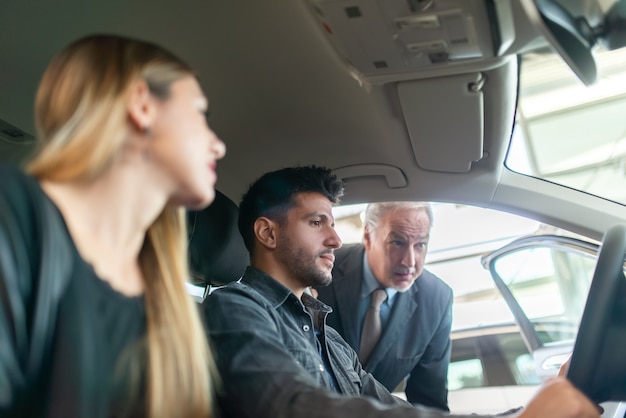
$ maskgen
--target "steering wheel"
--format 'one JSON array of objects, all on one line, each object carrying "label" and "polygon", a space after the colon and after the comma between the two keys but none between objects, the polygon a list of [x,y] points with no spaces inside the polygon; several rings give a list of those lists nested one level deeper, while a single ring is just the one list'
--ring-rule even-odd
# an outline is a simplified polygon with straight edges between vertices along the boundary
[{"label": "steering wheel", "polygon": [[624,256],[626,252],[626,225],[617,225],[606,231],[601,245],[595,270],[567,374],[567,378],[593,401],[598,403],[610,400],[621,401],[626,400],[626,360],[623,352],[626,341],[626,280],[624,274]]}]

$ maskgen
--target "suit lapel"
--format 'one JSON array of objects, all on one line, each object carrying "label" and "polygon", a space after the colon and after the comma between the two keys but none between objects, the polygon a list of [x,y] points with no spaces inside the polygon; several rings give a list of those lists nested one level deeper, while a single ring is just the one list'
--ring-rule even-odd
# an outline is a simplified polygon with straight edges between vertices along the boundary
[{"label": "suit lapel", "polygon": [[384,327],[380,338],[372,353],[367,366],[367,370],[373,370],[380,361],[386,356],[389,351],[397,342],[399,338],[399,334],[410,332],[407,328],[407,323],[415,323],[409,319],[414,313],[417,307],[416,296],[418,289],[417,283],[414,283],[410,290],[404,293],[397,293],[394,300],[392,309],[387,323]]},{"label": "suit lapel", "polygon": [[340,316],[344,339],[353,347],[358,347],[360,340],[360,327],[354,325],[359,323],[358,313],[359,307],[361,282],[358,278],[362,277],[363,272],[362,264],[364,251],[349,251],[343,260],[339,263],[334,285],[337,299],[337,307],[340,312]]}]

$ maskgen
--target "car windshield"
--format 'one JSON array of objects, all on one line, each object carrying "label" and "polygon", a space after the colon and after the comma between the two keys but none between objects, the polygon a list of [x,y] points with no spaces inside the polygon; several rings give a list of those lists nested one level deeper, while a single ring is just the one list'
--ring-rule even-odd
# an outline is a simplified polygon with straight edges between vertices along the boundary
[{"label": "car windshield", "polygon": [[624,118],[626,111],[626,49],[612,51],[599,51],[595,53],[598,68],[599,80],[592,86],[584,86],[559,56],[547,50],[523,54],[521,63],[520,86],[516,123],[506,163],[508,168],[519,173],[550,181],[622,204],[626,204],[626,124]]}]

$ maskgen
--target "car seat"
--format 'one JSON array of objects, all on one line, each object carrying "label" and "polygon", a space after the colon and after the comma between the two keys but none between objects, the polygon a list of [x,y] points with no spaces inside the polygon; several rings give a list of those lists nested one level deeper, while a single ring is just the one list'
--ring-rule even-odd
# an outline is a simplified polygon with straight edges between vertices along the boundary
[{"label": "car seat", "polygon": [[238,229],[238,208],[236,204],[221,192],[216,191],[215,199],[207,208],[197,211],[187,211],[187,221],[189,237],[189,259],[191,274],[191,284],[205,288],[205,296],[212,287],[223,285],[240,278],[249,262],[249,255]]}]

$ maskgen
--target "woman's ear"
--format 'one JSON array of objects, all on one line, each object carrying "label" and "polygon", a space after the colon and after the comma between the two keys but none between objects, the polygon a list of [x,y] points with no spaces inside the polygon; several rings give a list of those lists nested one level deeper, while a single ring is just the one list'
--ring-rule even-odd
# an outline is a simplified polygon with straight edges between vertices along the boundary
[{"label": "woman's ear", "polygon": [[276,223],[268,218],[264,217],[260,217],[255,221],[254,226],[254,231],[256,238],[260,245],[264,246],[268,249],[275,249],[277,240],[276,237],[277,227]]},{"label": "woman's ear", "polygon": [[127,107],[130,123],[140,132],[144,132],[151,127],[156,117],[156,104],[155,99],[150,92],[148,85],[144,80],[139,79],[133,83],[129,90],[127,101]]}]

